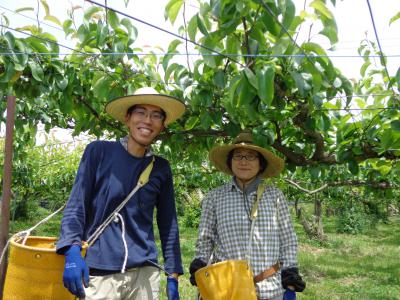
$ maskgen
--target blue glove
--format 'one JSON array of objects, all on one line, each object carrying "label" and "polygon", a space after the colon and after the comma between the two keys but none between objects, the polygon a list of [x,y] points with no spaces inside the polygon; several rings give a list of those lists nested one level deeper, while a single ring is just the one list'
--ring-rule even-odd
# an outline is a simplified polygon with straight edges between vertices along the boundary
[{"label": "blue glove", "polygon": [[178,300],[180,299],[179,295],[178,284],[178,279],[177,279],[173,277],[168,277],[167,280],[167,288],[166,286],[167,292],[167,296],[168,300]]},{"label": "blue glove", "polygon": [[289,289],[286,289],[284,294],[283,296],[283,300],[296,300],[296,295],[295,291],[292,290],[288,288]]},{"label": "blue glove", "polygon": [[64,285],[71,293],[80,298],[85,298],[85,292],[83,286],[88,287],[89,281],[89,271],[87,266],[81,254],[81,247],[78,245],[73,245],[64,253],[65,257],[65,263],[63,277],[63,281]]}]

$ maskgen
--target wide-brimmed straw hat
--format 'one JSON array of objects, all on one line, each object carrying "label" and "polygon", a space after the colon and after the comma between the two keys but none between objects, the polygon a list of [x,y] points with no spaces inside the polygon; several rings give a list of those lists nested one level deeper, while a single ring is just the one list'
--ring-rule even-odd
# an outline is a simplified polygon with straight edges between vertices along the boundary
[{"label": "wide-brimmed straw hat", "polygon": [[268,178],[276,176],[284,169],[284,161],[280,158],[271,152],[266,149],[256,145],[253,142],[252,133],[245,132],[240,134],[233,140],[232,144],[217,146],[211,149],[209,154],[209,158],[212,163],[218,170],[230,175],[234,175],[232,171],[229,167],[227,163],[227,159],[230,152],[235,149],[240,148],[255,150],[263,156],[267,162],[267,166],[263,172],[259,176],[262,178]]},{"label": "wide-brimmed straw hat", "polygon": [[127,110],[132,106],[138,104],[147,104],[157,106],[161,108],[166,114],[166,119],[164,120],[164,124],[167,125],[173,122],[183,115],[185,111],[185,106],[179,99],[165,94],[161,94],[157,92],[154,88],[148,87],[144,87],[136,90],[133,95],[130,95],[116,98],[107,103],[105,109],[107,113],[119,121],[124,123]]}]

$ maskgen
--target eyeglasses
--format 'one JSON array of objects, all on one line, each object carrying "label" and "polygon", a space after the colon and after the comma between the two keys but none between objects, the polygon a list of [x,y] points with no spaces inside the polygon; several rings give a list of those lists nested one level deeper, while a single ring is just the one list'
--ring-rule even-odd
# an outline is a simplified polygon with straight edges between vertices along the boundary
[{"label": "eyeglasses", "polygon": [[162,122],[165,118],[165,116],[162,112],[158,111],[155,111],[149,112],[145,109],[140,108],[132,110],[132,113],[135,117],[141,120],[147,119],[146,118],[149,116],[152,121]]},{"label": "eyeglasses", "polygon": [[248,154],[244,155],[238,154],[234,154],[232,157],[233,160],[240,161],[244,158],[245,160],[250,161],[254,161],[257,157],[258,159],[258,155],[254,154]]}]

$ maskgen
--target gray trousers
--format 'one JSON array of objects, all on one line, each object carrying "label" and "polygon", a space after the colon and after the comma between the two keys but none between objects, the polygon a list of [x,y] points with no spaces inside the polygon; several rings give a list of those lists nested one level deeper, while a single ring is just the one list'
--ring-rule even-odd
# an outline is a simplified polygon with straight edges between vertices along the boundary
[{"label": "gray trousers", "polygon": [[89,287],[85,289],[86,296],[84,300],[155,300],[159,299],[160,281],[160,272],[158,268],[151,266],[144,266],[146,267],[135,268],[127,270],[125,273],[119,273],[101,276],[90,276]]}]

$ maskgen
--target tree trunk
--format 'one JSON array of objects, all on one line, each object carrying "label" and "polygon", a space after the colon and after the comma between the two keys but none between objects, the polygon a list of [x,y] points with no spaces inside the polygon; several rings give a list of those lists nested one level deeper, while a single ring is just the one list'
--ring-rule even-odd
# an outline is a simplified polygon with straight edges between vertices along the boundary
[{"label": "tree trunk", "polygon": [[317,199],[315,199],[314,204],[315,215],[316,219],[317,235],[322,238],[324,237],[323,223],[322,218],[322,201]]}]

